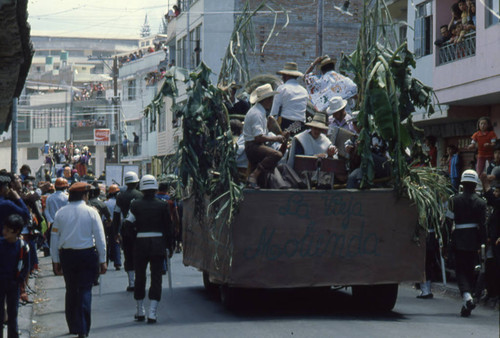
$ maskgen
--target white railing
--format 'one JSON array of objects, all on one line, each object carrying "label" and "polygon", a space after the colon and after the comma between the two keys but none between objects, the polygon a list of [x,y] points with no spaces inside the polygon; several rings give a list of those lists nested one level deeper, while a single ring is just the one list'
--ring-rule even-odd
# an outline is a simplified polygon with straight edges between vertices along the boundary
[{"label": "white railing", "polygon": [[465,35],[463,41],[456,43],[447,43],[443,45],[439,48],[439,65],[450,63],[468,57],[474,56],[476,53],[476,31],[469,33]]}]

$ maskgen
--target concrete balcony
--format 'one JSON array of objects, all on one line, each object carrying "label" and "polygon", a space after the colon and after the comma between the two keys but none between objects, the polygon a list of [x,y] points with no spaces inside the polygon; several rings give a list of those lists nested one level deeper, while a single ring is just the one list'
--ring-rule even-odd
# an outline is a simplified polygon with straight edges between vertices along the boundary
[{"label": "concrete balcony", "polygon": [[165,51],[157,51],[157,52],[146,54],[141,58],[133,61],[128,62],[122,65],[119,70],[119,75],[120,79],[127,78],[125,77],[136,75],[134,74],[142,72],[146,70],[153,70],[157,68],[160,62],[165,59]]},{"label": "concrete balcony", "polygon": [[464,40],[456,44],[450,43],[444,45],[438,49],[439,55],[439,61],[438,66],[459,60],[476,55],[476,31],[468,33],[464,36]]}]

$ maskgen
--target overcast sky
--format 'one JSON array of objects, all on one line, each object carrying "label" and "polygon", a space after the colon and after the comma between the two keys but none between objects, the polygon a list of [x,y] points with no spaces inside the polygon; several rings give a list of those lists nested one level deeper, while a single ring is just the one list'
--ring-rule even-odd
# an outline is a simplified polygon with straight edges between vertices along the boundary
[{"label": "overcast sky", "polygon": [[28,20],[32,28],[32,35],[48,34],[52,35],[77,36],[126,37],[138,37],[147,13],[152,34],[158,33],[162,17],[167,11],[167,5],[171,6],[177,1],[173,0],[90,0],[83,1],[78,0],[29,0],[28,7],[29,16]]}]

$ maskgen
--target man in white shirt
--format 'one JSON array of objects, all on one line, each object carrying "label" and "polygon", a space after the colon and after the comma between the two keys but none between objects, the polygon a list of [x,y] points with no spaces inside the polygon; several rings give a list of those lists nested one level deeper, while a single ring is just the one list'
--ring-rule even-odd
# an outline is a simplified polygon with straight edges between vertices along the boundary
[{"label": "man in white shirt", "polygon": [[248,111],[245,117],[243,131],[245,142],[245,151],[252,171],[248,178],[248,187],[255,189],[260,188],[257,182],[260,175],[263,171],[269,172],[274,170],[283,155],[282,152],[275,150],[270,147],[265,145],[266,142],[278,142],[283,143],[287,140],[283,135],[273,136],[268,136],[266,110],[270,109],[273,103],[273,97],[278,93],[272,90],[271,84],[266,84],[256,88],[251,94],[250,99],[250,103],[255,105]]},{"label": "man in white shirt", "polygon": [[302,73],[298,71],[298,65],[294,62],[287,62],[282,70],[278,71],[277,74],[282,75],[282,77],[284,84],[279,86],[276,91],[279,93],[274,98],[270,115],[274,117],[280,124],[282,130],[286,129],[291,124],[297,121],[302,122],[302,127],[306,120],[306,110],[308,98],[308,93],[306,89],[299,84],[297,80],[300,77],[304,77]]},{"label": "man in white shirt", "polygon": [[[328,106],[328,101],[335,96],[339,96],[346,100],[354,99],[356,97],[358,90],[357,86],[350,78],[336,72],[335,71],[335,59],[324,56],[316,59],[305,72],[304,79],[308,91],[311,97],[311,100],[317,111],[324,111]],[[313,70],[318,64],[321,72],[320,76],[313,73]],[[350,112],[354,104],[349,104],[347,107],[347,112]]]},{"label": "man in white shirt", "polygon": [[65,312],[70,334],[77,334],[79,338],[89,335],[91,320],[91,301],[92,295],[91,291],[98,265],[100,262],[100,273],[104,274],[107,270],[106,259],[106,246],[103,225],[97,210],[86,205],[91,186],[83,182],[79,182],[72,185],[69,189],[69,204],[60,209],[57,213],[51,230],[51,252],[54,274],[64,276],[66,287],[66,295]]}]

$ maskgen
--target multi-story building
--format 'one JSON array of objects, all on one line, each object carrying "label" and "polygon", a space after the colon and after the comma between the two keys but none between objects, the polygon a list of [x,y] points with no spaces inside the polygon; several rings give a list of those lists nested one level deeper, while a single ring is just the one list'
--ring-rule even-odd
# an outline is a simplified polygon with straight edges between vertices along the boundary
[{"label": "multi-story building", "polygon": [[466,148],[470,143],[470,137],[477,129],[477,119],[483,115],[491,118],[497,135],[500,135],[500,59],[494,56],[500,52],[500,38],[499,7],[498,1],[475,1],[476,11],[476,28],[466,32],[462,41],[458,43],[447,43],[437,47],[434,43],[440,36],[441,26],[450,24],[451,19],[450,8],[457,0],[404,0],[392,2],[403,4],[407,9],[407,22],[414,28],[407,30],[408,45],[417,58],[417,66],[413,73],[426,84],[433,87],[441,106],[434,115],[429,118],[418,112],[413,117],[424,129],[426,134],[438,137],[438,148],[442,156],[447,145],[452,144],[457,145],[462,155],[463,168],[468,167],[475,154]]},{"label": "multi-story building", "polygon": [[163,82],[163,73],[166,68],[166,49],[161,48],[161,37],[152,38],[150,44],[146,43],[145,47],[151,47],[150,51],[137,59],[120,63],[118,82],[118,95],[120,99],[118,107],[120,115],[121,137],[122,144],[125,134],[129,142],[126,151],[121,146],[120,151],[120,162],[140,165],[141,173],[152,173],[152,160],[158,153],[159,148],[157,144],[158,133],[163,133],[166,126],[164,113],[157,121],[155,114],[151,114],[147,117],[144,116],[144,110],[153,100]]}]

